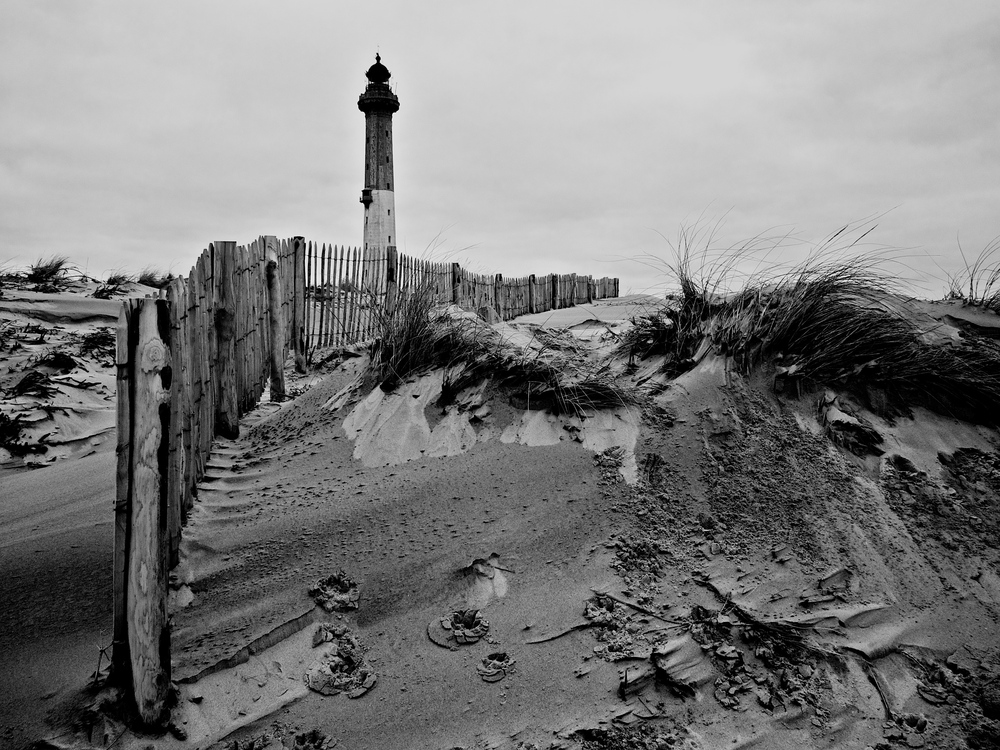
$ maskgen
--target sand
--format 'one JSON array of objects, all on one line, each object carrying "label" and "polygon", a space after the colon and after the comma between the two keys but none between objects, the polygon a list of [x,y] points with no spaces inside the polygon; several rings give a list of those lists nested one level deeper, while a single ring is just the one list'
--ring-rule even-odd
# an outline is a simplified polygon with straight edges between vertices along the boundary
[{"label": "sand", "polygon": [[[567,419],[489,399],[484,419],[433,407],[442,374],[432,372],[406,380],[396,392],[338,398],[363,363],[356,359],[310,377],[307,390],[288,403],[263,405],[246,419],[240,440],[219,442],[184,535],[172,599],[173,672],[181,694],[174,718],[188,739],[122,734],[118,747],[289,747],[297,735],[313,731],[344,748],[527,748],[644,746],[626,737],[640,731],[680,747],[863,748],[886,744],[960,748],[972,734],[992,731],[979,695],[998,672],[998,549],[992,527],[967,515],[995,505],[999,490],[983,462],[997,451],[997,431],[918,410],[892,423],[844,403],[883,437],[884,456],[854,457],[828,439],[811,397],[779,398],[765,376],[745,380],[708,351],[693,370],[670,382],[648,361],[629,374],[621,362],[609,364],[632,387],[649,389],[651,405]],[[1,691],[21,709],[41,714],[37,691],[53,685],[53,647],[69,665],[60,696],[82,685],[84,641],[102,632],[101,577],[55,600],[35,594],[26,577],[46,574],[65,587],[69,565],[99,569],[101,548],[110,560],[110,503],[83,481],[111,466],[101,449],[86,458],[67,456],[44,469],[5,475],[0,522],[5,583],[25,600],[10,621],[72,622],[64,637],[45,629],[11,635]],[[319,621],[351,628],[378,683],[356,699],[308,691],[302,676],[330,647],[312,645]],[[638,297],[523,318],[504,328],[509,337],[530,335],[532,325],[568,329],[595,358],[604,355],[648,299]],[[326,614],[309,598],[309,587],[340,570],[357,582],[358,609]],[[479,608],[490,629],[477,643],[442,647],[434,625],[450,612]],[[954,306],[923,305],[916,313],[938,322],[943,344],[964,322],[997,329],[994,317]],[[813,651],[759,635],[758,624],[805,636]],[[507,669],[500,681],[485,682],[484,660],[505,653]],[[36,691],[7,676],[30,666],[39,669]],[[71,483],[82,490],[56,509],[53,488]],[[118,725],[105,722],[95,736],[118,736]],[[936,503],[939,521],[928,526],[926,503]],[[29,740],[28,723],[6,736]],[[86,744],[63,729],[61,743]],[[887,709],[901,722],[884,726]]]},{"label": "sand", "polygon": [[[28,445],[44,444],[45,451],[14,455],[0,446],[0,602],[0,653],[0,746],[16,747],[45,733],[45,713],[74,697],[98,664],[100,649],[111,645],[111,631],[115,418],[113,361],[97,352],[79,354],[81,336],[115,325],[121,301],[90,298],[97,284],[82,281],[63,293],[41,293],[23,289],[5,289],[0,301],[0,339],[4,340],[3,366],[0,370],[0,412],[26,422],[21,441]],[[53,392],[50,396],[12,395],[8,392],[30,371],[48,375]],[[38,363],[46,354],[58,350],[70,354],[77,364],[67,372]]]}]

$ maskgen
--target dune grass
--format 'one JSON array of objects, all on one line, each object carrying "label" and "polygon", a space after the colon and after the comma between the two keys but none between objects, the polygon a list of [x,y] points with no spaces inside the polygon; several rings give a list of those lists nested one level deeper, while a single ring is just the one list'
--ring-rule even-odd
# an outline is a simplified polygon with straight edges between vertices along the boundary
[{"label": "dune grass", "polygon": [[112,299],[115,295],[127,292],[125,286],[132,283],[136,280],[133,275],[127,273],[120,269],[117,269],[110,272],[105,280],[94,292],[92,296],[101,299]]},{"label": "dune grass", "polygon": [[385,391],[391,391],[406,377],[420,370],[439,365],[445,354],[442,348],[442,339],[437,329],[436,301],[432,288],[428,284],[403,292],[394,305],[388,306],[375,299],[368,307],[376,316],[376,329],[378,334],[371,347],[370,375]]},{"label": "dune grass", "polygon": [[540,349],[523,350],[504,341],[497,329],[474,316],[455,314],[439,304],[432,286],[423,285],[402,295],[390,310],[378,305],[371,306],[378,316],[378,334],[372,345],[366,380],[390,393],[407,377],[438,368],[445,369],[440,406],[447,406],[464,389],[488,380],[499,386],[518,393],[526,402],[559,414],[582,414],[589,410],[627,405],[635,402],[634,396],[617,386],[605,369],[579,355],[544,356]]},{"label": "dune grass", "polygon": [[786,367],[795,367],[802,378],[816,383],[839,385],[864,396],[877,388],[900,406],[919,405],[975,422],[1000,421],[1000,349],[990,340],[965,341],[961,346],[949,347],[927,344],[911,319],[891,303],[894,298],[885,281],[856,259],[836,264],[807,268],[770,286],[747,289],[731,301],[719,315],[712,333],[712,342],[746,372],[773,358]]},{"label": "dune grass", "polygon": [[106,357],[111,359],[115,357],[117,340],[116,331],[113,327],[105,326],[83,334],[79,339],[78,352],[81,356]]},{"label": "dune grass", "polygon": [[[852,392],[873,407],[892,415],[916,405],[978,423],[1000,423],[1000,346],[995,341],[966,337],[960,345],[946,347],[927,343],[911,317],[904,310],[887,265],[894,257],[882,251],[858,252],[859,243],[873,228],[848,225],[819,244],[802,263],[792,268],[758,265],[753,273],[743,276],[740,291],[732,292],[734,269],[748,258],[741,245],[728,260],[714,260],[710,267],[696,265],[687,246],[677,261],[668,265],[681,292],[660,310],[638,321],[618,354],[665,355],[665,370],[672,376],[693,366],[693,353],[705,342],[730,358],[745,373],[766,364],[777,364],[807,384],[836,386]],[[970,298],[987,307],[1000,278],[988,252],[967,268]]]},{"label": "dune grass", "polygon": [[35,285],[41,290],[48,289],[54,291],[65,287],[70,266],[68,256],[54,255],[47,258],[40,258],[33,264],[29,268],[26,275],[26,281]]},{"label": "dune grass", "polygon": [[119,268],[109,273],[104,283],[105,285],[115,287],[120,287],[135,281],[135,277]]},{"label": "dune grass", "polygon": [[962,300],[970,304],[980,306],[1000,313],[1000,235],[989,242],[975,259],[969,261],[960,243],[959,250],[965,267],[959,272],[948,276],[949,288],[949,298]]},{"label": "dune grass", "polygon": [[147,267],[140,272],[135,280],[137,283],[154,288],[161,289],[166,287],[174,278],[173,274],[161,272],[151,267]]}]

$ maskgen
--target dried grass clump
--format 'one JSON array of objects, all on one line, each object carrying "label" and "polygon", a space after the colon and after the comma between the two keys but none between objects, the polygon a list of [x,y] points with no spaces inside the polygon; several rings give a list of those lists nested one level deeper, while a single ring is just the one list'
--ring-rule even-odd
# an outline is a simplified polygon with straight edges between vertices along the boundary
[{"label": "dried grass clump", "polygon": [[709,333],[713,316],[721,309],[721,305],[704,300],[693,295],[668,300],[668,305],[655,312],[633,319],[632,326],[622,337],[615,351],[618,356],[629,357],[630,364],[634,364],[636,358],[643,359],[653,356],[664,356],[663,370],[674,377],[693,365],[693,357],[700,344]]},{"label": "dried grass clump", "polygon": [[12,265],[9,261],[0,262],[0,297],[3,297],[3,289],[8,285],[14,285],[20,282],[22,278],[19,274],[15,273],[10,270]]},{"label": "dried grass clump", "polygon": [[110,272],[105,282],[105,285],[119,287],[133,282],[135,279],[132,275],[127,273],[120,269]]},{"label": "dried grass clump", "polygon": [[975,422],[1000,422],[1000,350],[994,343],[982,339],[953,348],[930,345],[921,340],[919,328],[891,305],[892,295],[886,280],[856,258],[842,263],[804,268],[771,286],[745,290],[728,304],[718,318],[711,340],[747,371],[770,358],[780,358],[783,365],[793,367],[806,380],[840,385],[863,395],[873,388],[885,393],[899,405],[918,405]]},{"label": "dried grass clump", "polygon": [[10,416],[0,411],[0,448],[6,449],[11,455],[19,457],[34,453],[43,454],[47,452],[48,448],[44,443],[44,436],[38,443],[25,443],[21,438],[25,424],[19,416]]},{"label": "dried grass clump", "polygon": [[67,276],[70,269],[68,256],[55,255],[46,259],[40,258],[30,266],[26,275],[27,282],[35,284],[39,291],[57,291],[65,286],[67,282]]},{"label": "dried grass clump", "polygon": [[115,328],[109,327],[100,327],[92,331],[84,334],[80,337],[78,353],[82,356],[90,356],[115,358],[117,341]]},{"label": "dried grass clump", "polygon": [[[801,265],[783,272],[767,269],[744,275],[743,290],[723,296],[719,291],[731,288],[737,264],[747,260],[743,245],[735,250],[730,261],[714,260],[708,272],[694,267],[688,248],[670,268],[676,275],[682,294],[654,320],[640,321],[634,340],[667,355],[666,370],[683,370],[693,363],[689,358],[703,341],[710,342],[745,372],[773,360],[805,382],[834,385],[849,390],[871,404],[875,393],[890,403],[886,413],[905,413],[909,406],[921,406],[977,423],[1000,423],[1000,345],[990,340],[967,337],[961,346],[945,347],[926,343],[918,326],[900,310],[891,275],[883,266],[893,258],[883,251],[857,252],[860,241],[875,228],[864,224],[844,227],[818,246]],[[968,268],[969,297],[987,307],[993,298],[1000,304],[1000,271],[988,260],[1000,247],[1000,241]]]},{"label": "dried grass clump", "polygon": [[436,310],[436,299],[432,288],[428,285],[422,285],[412,290],[406,290],[393,305],[379,304],[379,300],[368,306],[376,317],[377,336],[371,348],[370,375],[386,392],[393,390],[404,378],[418,371],[441,365],[446,353],[443,347],[445,343],[436,328],[437,318],[441,316]]},{"label": "dried grass clump", "polygon": [[154,288],[162,289],[169,285],[174,278],[173,273],[162,273],[150,267],[146,267],[136,278],[137,283]]},{"label": "dried grass clump", "polygon": [[663,307],[632,321],[635,325],[623,338],[616,352],[631,359],[660,355],[665,356],[664,371],[674,377],[694,365],[693,358],[706,336],[710,335],[715,318],[726,306],[733,289],[749,284],[773,253],[784,246],[789,239],[787,235],[772,237],[762,234],[733,246],[719,249],[713,246],[717,226],[699,225],[681,228],[676,244],[670,243],[674,251],[673,261],[649,255],[638,260],[676,281],[676,288],[669,294]]},{"label": "dried grass clump", "polygon": [[673,348],[676,338],[676,327],[669,308],[665,307],[632,319],[630,328],[623,333],[614,351],[618,356],[627,357],[632,361],[637,357],[641,360],[652,356],[668,354]]},{"label": "dried grass clump", "polygon": [[120,270],[110,272],[105,282],[98,287],[94,292],[92,296],[99,299],[111,299],[117,294],[124,293],[126,285],[130,284],[135,280],[133,276]]},{"label": "dried grass clump", "polygon": [[711,338],[747,370],[756,366],[764,357],[785,354],[797,357],[806,376],[818,379],[836,379],[850,372],[859,372],[871,364],[867,339],[877,339],[890,346],[900,346],[914,338],[912,329],[900,315],[886,305],[892,294],[883,279],[860,259],[850,259],[840,262],[805,266],[784,276],[746,288],[726,303],[716,319]]},{"label": "dried grass clump", "polygon": [[408,376],[436,368],[445,369],[440,405],[450,404],[462,390],[487,380],[519,394],[527,404],[561,413],[580,415],[588,410],[634,404],[635,397],[618,387],[606,370],[591,362],[572,347],[554,347],[551,341],[522,349],[505,342],[497,329],[474,316],[453,314],[439,304],[433,286],[421,286],[401,297],[392,309],[383,311],[377,306],[379,335],[372,346],[367,380],[387,391],[393,390]]},{"label": "dried grass clump", "polygon": [[968,261],[960,244],[959,249],[964,262],[964,269],[958,273],[948,277],[949,287],[948,298],[962,300],[969,304],[1000,312],[1000,235],[989,242],[972,263]]}]

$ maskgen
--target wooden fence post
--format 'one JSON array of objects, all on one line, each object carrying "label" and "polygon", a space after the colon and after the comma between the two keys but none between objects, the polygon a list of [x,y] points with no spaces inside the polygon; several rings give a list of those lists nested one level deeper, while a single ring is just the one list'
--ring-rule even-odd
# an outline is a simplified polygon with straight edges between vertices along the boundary
[{"label": "wooden fence post", "polygon": [[506,302],[504,293],[503,278],[502,274],[496,274],[494,280],[494,306],[498,315],[501,320],[506,320]]},{"label": "wooden fence post", "polygon": [[298,373],[303,374],[307,372],[306,356],[305,323],[304,317],[305,307],[305,242],[303,236],[295,236],[293,240],[293,276],[291,280],[293,284],[293,345],[295,360],[295,368]]},{"label": "wooden fence post", "polygon": [[559,309],[559,285],[560,278],[558,274],[552,274],[551,279],[551,290],[550,288],[552,303],[550,309],[554,310]]},{"label": "wooden fence post", "polygon": [[184,516],[183,503],[184,494],[183,475],[186,468],[184,452],[184,418],[189,409],[186,365],[184,356],[189,350],[184,339],[187,299],[184,280],[176,277],[166,289],[170,327],[169,342],[171,350],[171,387],[169,395],[170,423],[168,464],[166,473],[167,483],[167,524],[168,540],[165,563],[167,571],[178,563],[182,521]]},{"label": "wooden fence post", "polygon": [[126,484],[126,499],[129,509],[124,591],[126,608],[125,617],[132,692],[141,721],[150,725],[160,725],[168,712],[166,705],[170,681],[170,643],[166,612],[167,574],[165,563],[167,492],[165,477],[169,449],[170,413],[169,403],[171,382],[169,302],[148,298],[139,301],[128,322],[127,338],[130,344],[129,385],[128,474]]},{"label": "wooden fence post", "polygon": [[461,287],[461,281],[462,275],[461,268],[459,263],[452,263],[452,303],[456,305],[460,305]]},{"label": "wooden fence post", "polygon": [[537,292],[536,287],[536,276],[533,274],[529,276],[528,287],[528,303],[529,313],[533,314],[537,312],[536,305],[536,296]]},{"label": "wooden fence post", "polygon": [[217,345],[217,358],[215,372],[216,405],[214,424],[214,434],[234,440],[239,437],[239,422],[236,386],[235,353],[235,287],[234,283],[236,243],[230,241],[214,242],[214,270],[216,297],[214,323]]},{"label": "wooden fence post", "polygon": [[128,642],[126,595],[129,534],[130,495],[129,491],[130,469],[132,379],[130,363],[130,354],[135,348],[132,319],[137,300],[125,300],[120,311],[117,330],[116,369],[117,417],[115,532],[113,559],[113,580],[114,598],[112,657],[111,673],[113,681],[122,686],[131,685],[131,672]]},{"label": "wooden fence post", "polygon": [[385,309],[386,313],[391,313],[395,306],[398,293],[398,283],[397,279],[398,267],[398,255],[396,246],[388,246],[386,253],[386,286]]},{"label": "wooden fence post", "polygon": [[272,401],[279,402],[285,399],[286,392],[284,374],[284,333],[286,329],[282,314],[282,280],[278,271],[277,240],[275,236],[266,236],[265,240],[267,293],[270,347],[269,355],[270,379],[270,397]]}]

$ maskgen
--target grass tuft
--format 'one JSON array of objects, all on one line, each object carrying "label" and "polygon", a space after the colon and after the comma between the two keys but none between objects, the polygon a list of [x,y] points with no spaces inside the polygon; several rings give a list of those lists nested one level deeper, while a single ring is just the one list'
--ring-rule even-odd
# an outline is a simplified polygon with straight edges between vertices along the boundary
[{"label": "grass tuft", "polygon": [[125,286],[132,283],[136,280],[132,275],[126,273],[119,269],[111,272],[104,283],[99,286],[94,292],[92,296],[99,299],[110,299],[118,294],[122,294],[126,292]]},{"label": "grass tuft", "polygon": [[162,273],[151,267],[147,267],[140,273],[136,279],[137,283],[154,288],[162,289],[169,285],[174,278],[173,273]]},{"label": "grass tuft", "polygon": [[120,287],[133,282],[135,279],[133,275],[127,273],[120,269],[116,269],[109,274],[104,282],[106,286]]},{"label": "grass tuft", "polygon": [[84,334],[80,338],[78,352],[80,356],[88,356],[100,358],[109,358],[113,360],[116,354],[117,340],[116,330],[112,327],[101,327]]},{"label": "grass tuft", "polygon": [[46,259],[40,258],[29,267],[26,277],[27,282],[35,284],[42,291],[50,290],[57,291],[66,285],[68,272],[70,269],[68,256],[55,255]]},{"label": "grass tuft", "polygon": [[559,347],[548,340],[536,342],[538,346],[521,349],[505,342],[497,329],[473,315],[452,315],[440,304],[432,286],[424,285],[400,298],[393,309],[384,312],[378,304],[372,308],[380,311],[379,334],[372,346],[367,380],[388,392],[394,390],[406,377],[437,368],[445,370],[439,407],[448,405],[465,389],[488,380],[512,393],[512,399],[523,402],[527,408],[546,408],[557,414],[583,415],[589,410],[635,404],[635,397],[617,386],[613,379],[599,363],[591,363],[573,346]]},{"label": "grass tuft", "polygon": [[948,298],[962,300],[969,304],[1000,312],[1000,235],[989,242],[976,258],[970,262],[959,243],[959,250],[964,262],[964,270],[948,277],[949,289]]},{"label": "grass tuft", "polygon": [[992,341],[967,339],[957,347],[944,347],[926,343],[912,320],[897,305],[886,280],[878,276],[859,259],[826,266],[807,268],[769,288],[745,289],[720,315],[712,336],[713,342],[747,371],[772,357],[807,381],[839,385],[865,398],[873,391],[887,394],[896,406],[916,405],[978,423],[1000,421],[1000,348]]},{"label": "grass tuft", "polygon": [[[831,385],[851,391],[881,414],[906,413],[909,406],[921,406],[977,423],[1000,423],[1000,344],[969,335],[957,346],[945,347],[928,343],[908,313],[884,264],[892,258],[883,252],[857,253],[858,244],[874,227],[859,232],[859,226],[847,226],[827,238],[802,264],[783,272],[754,272],[739,292],[721,296],[715,292],[723,283],[719,275],[707,284],[685,257],[674,268],[682,294],[653,319],[638,322],[631,346],[668,355],[666,369],[685,369],[693,363],[688,357],[705,341],[730,357],[745,373],[770,361],[780,366],[780,373],[814,385]],[[970,297],[978,304],[987,304],[1000,279],[990,259],[1000,243],[994,243],[967,270]]]},{"label": "grass tuft", "polygon": [[406,377],[418,371],[440,366],[446,354],[443,349],[444,343],[437,326],[436,300],[433,289],[428,285],[421,285],[403,295],[389,308],[375,300],[369,307],[376,316],[376,328],[378,335],[371,348],[370,374],[385,392],[392,391]]}]

